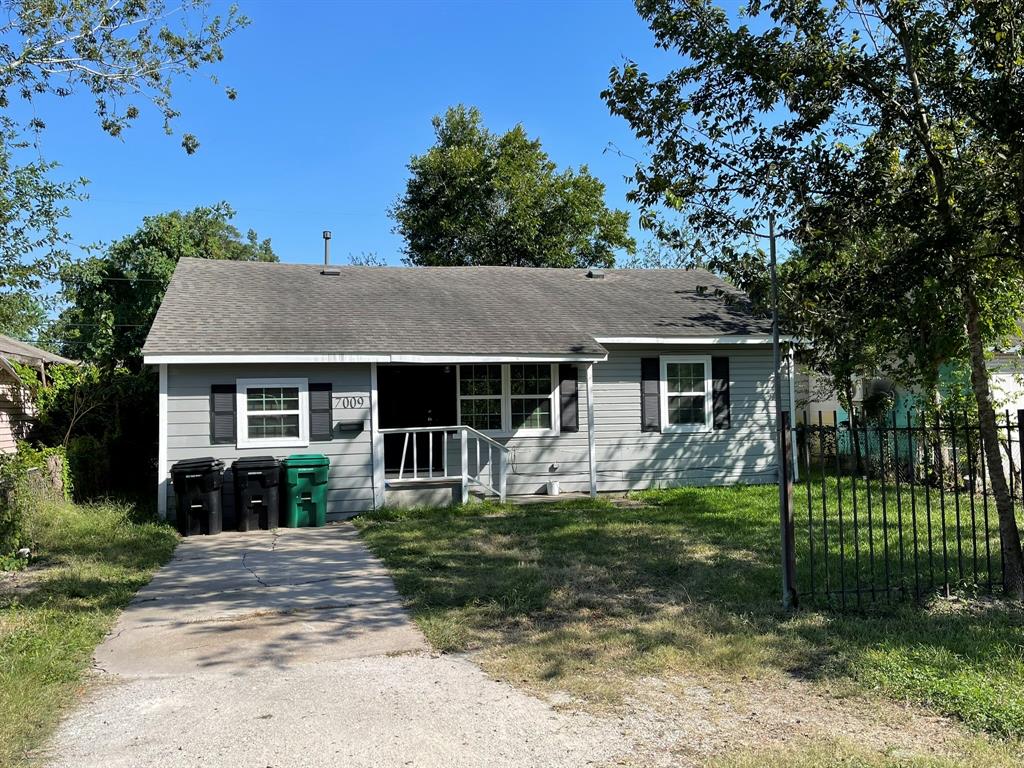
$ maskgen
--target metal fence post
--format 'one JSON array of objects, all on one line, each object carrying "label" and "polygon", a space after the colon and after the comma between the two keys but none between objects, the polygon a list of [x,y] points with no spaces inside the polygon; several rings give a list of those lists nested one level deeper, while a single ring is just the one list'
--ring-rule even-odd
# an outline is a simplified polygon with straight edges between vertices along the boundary
[{"label": "metal fence post", "polygon": [[[1020,460],[1018,464],[1018,468],[1021,472],[1022,481],[1018,484],[1021,490],[1021,494],[1022,504],[1024,504],[1024,409],[1017,410],[1017,433],[1019,456]],[[1009,447],[1012,454],[1012,443]]]},{"label": "metal fence post", "polygon": [[779,458],[781,465],[780,500],[780,521],[782,552],[782,600],[784,609],[792,609],[798,607],[798,596],[796,584],[795,537],[795,524],[793,504],[793,476],[791,462],[793,455],[792,431],[790,427],[791,414],[783,411],[779,422],[781,454]]}]

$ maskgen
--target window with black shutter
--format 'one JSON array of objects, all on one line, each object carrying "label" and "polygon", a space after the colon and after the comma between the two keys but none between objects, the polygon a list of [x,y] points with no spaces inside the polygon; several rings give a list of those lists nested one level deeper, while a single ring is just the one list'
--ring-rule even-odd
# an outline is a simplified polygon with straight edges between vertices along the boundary
[{"label": "window with black shutter", "polygon": [[236,440],[236,385],[228,385],[216,384],[211,386],[210,403],[210,444],[234,444]]},{"label": "window with black shutter", "polygon": [[660,404],[660,366],[659,357],[641,358],[641,430],[645,432],[659,432],[661,427]]},{"label": "window with black shutter", "polygon": [[578,377],[577,366],[572,364],[560,364],[559,369],[560,393],[560,423],[562,432],[579,432],[578,399]]},{"label": "window with black shutter", "polygon": [[729,429],[731,425],[730,404],[730,383],[729,358],[725,356],[713,356],[711,360],[713,404],[713,429]]},{"label": "window with black shutter", "polygon": [[333,395],[331,383],[311,383],[308,388],[309,394],[310,441],[330,441],[333,437],[333,418],[332,403]]}]

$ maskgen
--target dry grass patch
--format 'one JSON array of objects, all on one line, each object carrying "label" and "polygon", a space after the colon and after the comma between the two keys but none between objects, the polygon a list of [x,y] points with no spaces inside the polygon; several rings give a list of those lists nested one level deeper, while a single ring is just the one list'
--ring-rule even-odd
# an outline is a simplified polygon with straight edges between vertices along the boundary
[{"label": "dry grass patch", "polygon": [[712,759],[708,764],[709,768],[972,768],[979,765],[988,768],[1017,768],[1020,764],[1020,756],[979,739],[962,741],[956,748],[942,754],[924,754],[895,749],[879,752],[866,749],[849,736],[814,743],[798,740],[794,743],[766,748],[746,749],[723,757]]},{"label": "dry grass patch", "polygon": [[[809,709],[802,725],[821,744],[852,735],[871,761],[895,754],[956,760],[969,752],[964,729],[941,718],[936,729],[887,725],[903,711],[903,702],[914,702],[923,724],[936,715],[952,715],[973,729],[1008,739],[1004,744],[981,740],[996,760],[1019,753],[1018,739],[1024,735],[1024,611],[998,602],[966,608],[904,606],[872,613],[782,612],[778,604],[776,489],[771,487],[678,489],[646,495],[624,507],[589,500],[521,507],[472,506],[460,509],[378,512],[357,521],[368,544],[386,562],[430,642],[442,652],[470,652],[490,674],[547,696],[608,713],[626,713],[637,728],[668,710],[670,723],[690,718],[729,743],[729,752],[780,746],[770,734],[801,735],[792,723],[777,726],[735,716],[737,691],[760,696],[778,711],[793,713],[804,699],[828,715],[817,727]],[[685,732],[676,746],[667,745],[658,753],[708,761],[716,752],[685,754],[699,738]],[[714,694],[702,709],[678,682],[697,683]],[[857,717],[845,723],[828,702]],[[709,713],[718,711],[724,726],[717,730]],[[745,731],[753,735],[751,743],[734,737]],[[828,729],[830,722],[843,723],[837,733]],[[868,730],[879,738],[860,738]]]}]

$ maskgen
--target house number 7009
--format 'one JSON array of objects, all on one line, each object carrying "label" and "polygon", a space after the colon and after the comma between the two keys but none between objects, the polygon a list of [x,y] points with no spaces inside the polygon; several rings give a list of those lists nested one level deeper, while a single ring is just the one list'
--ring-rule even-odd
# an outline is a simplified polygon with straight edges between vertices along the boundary
[{"label": "house number 7009", "polygon": [[365,398],[362,396],[346,396],[339,399],[340,407],[346,409],[363,407],[365,403]]}]

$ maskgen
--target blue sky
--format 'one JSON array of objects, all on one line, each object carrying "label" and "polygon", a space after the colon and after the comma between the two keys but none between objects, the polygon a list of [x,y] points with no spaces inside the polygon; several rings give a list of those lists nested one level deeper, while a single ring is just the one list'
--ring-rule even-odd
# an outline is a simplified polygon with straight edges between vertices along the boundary
[{"label": "blue sky", "polygon": [[[270,238],[283,261],[314,262],[322,258],[321,230],[331,229],[333,261],[344,262],[349,253],[375,252],[393,264],[400,260],[401,239],[394,234],[386,210],[404,188],[409,156],[425,151],[432,142],[431,117],[457,102],[479,107],[490,130],[503,131],[521,122],[560,167],[586,165],[606,183],[608,205],[630,209],[634,234],[643,239],[625,197],[632,161],[604,151],[611,141],[633,155],[641,151],[624,121],[611,116],[599,95],[610,69],[630,56],[656,74],[676,63],[672,56],[654,49],[652,36],[629,2],[487,3],[427,2],[329,2],[281,3],[239,0],[252,25],[227,41],[225,61],[214,70],[222,84],[212,85],[203,74],[178,85],[176,136],[166,137],[152,112],[118,140],[100,131],[86,98],[45,105],[49,126],[43,137],[43,154],[62,163],[62,175],[88,177],[90,200],[74,206],[69,228],[77,244],[108,241],[133,230],[144,215],[226,200],[238,210],[236,225]],[[195,132],[202,145],[191,158],[180,149],[180,133]],[[225,85],[239,90],[234,103],[223,95]]]}]

